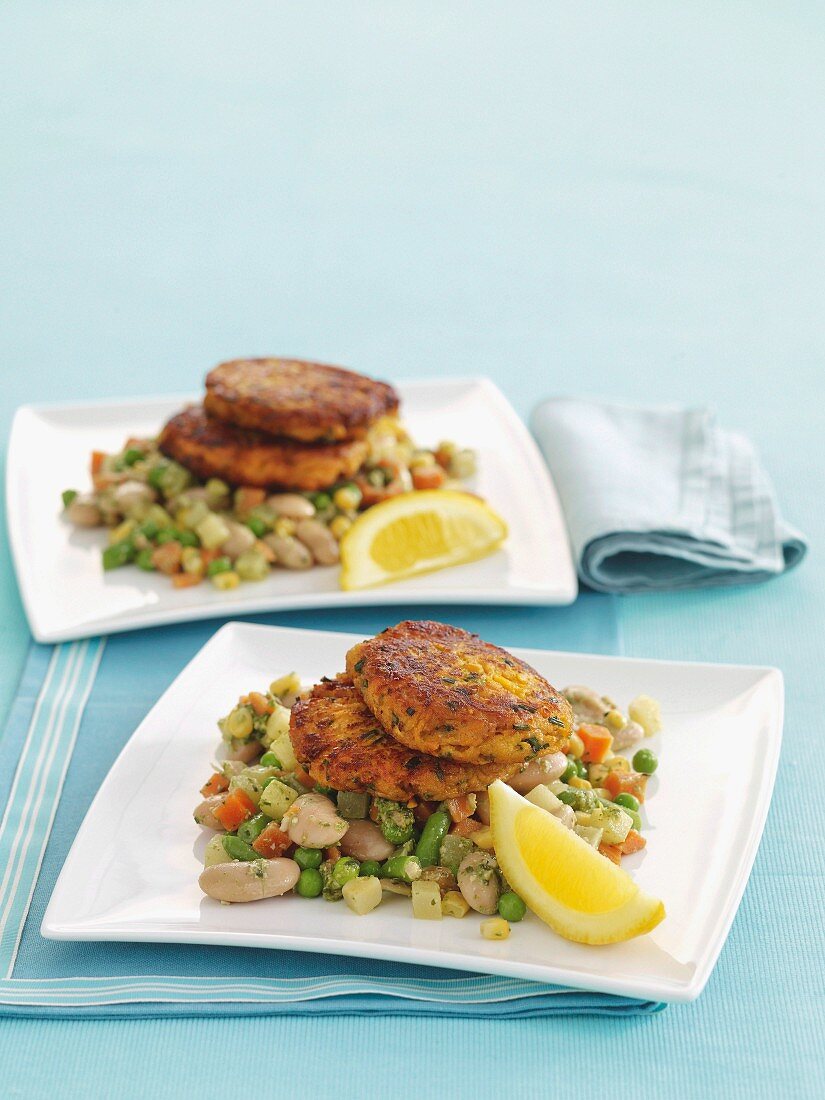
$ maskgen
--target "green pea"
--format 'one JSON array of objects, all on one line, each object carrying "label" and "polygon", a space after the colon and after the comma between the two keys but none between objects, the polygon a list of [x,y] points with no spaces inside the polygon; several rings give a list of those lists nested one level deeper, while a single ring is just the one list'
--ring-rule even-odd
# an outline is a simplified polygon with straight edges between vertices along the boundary
[{"label": "green pea", "polygon": [[130,447],[123,453],[122,460],[125,466],[130,467],[143,458],[143,452],[139,449]]},{"label": "green pea", "polygon": [[522,920],[526,912],[526,906],[523,900],[514,892],[510,891],[502,894],[499,898],[498,903],[498,913],[504,919],[510,922],[518,922]]},{"label": "green pea", "polygon": [[283,770],[282,763],[274,753],[270,752],[265,752],[260,760],[260,764],[265,766],[274,767],[280,770]]},{"label": "green pea", "polygon": [[161,463],[151,468],[147,477],[148,483],[157,490],[161,490],[163,476],[167,468],[167,463]]},{"label": "green pea", "polygon": [[153,552],[151,548],[146,548],[139,551],[135,560],[139,568],[146,571],[154,571],[155,567],[152,561],[152,556]]},{"label": "green pea", "polygon": [[131,539],[125,539],[105,548],[102,555],[102,562],[104,570],[111,570],[127,564],[132,561],[135,555],[135,549]]},{"label": "green pea", "polygon": [[565,783],[569,782],[569,780],[578,775],[575,759],[569,755],[567,758],[568,762],[565,770],[560,777],[560,780]]},{"label": "green pea", "polygon": [[158,530],[154,540],[158,546],[169,542],[174,541],[178,538],[178,532],[173,528],[165,528]]},{"label": "green pea", "polygon": [[620,806],[625,809],[638,812],[640,807],[639,800],[629,792],[620,792],[613,800],[615,804]]},{"label": "green pea", "polygon": [[247,861],[257,860],[261,858],[260,854],[253,849],[248,843],[242,840],[238,836],[227,834],[222,837],[222,842],[224,849],[229,857],[234,860]]},{"label": "green pea", "polygon": [[323,887],[323,880],[320,871],[315,868],[305,868],[301,873],[295,888],[297,895],[308,898],[316,898],[321,894]]},{"label": "green pea", "polygon": [[650,775],[654,773],[658,766],[658,760],[655,754],[649,749],[644,748],[637,751],[634,756],[632,762],[634,770],[640,773]]},{"label": "green pea", "polygon": [[415,854],[423,867],[434,866],[438,861],[441,844],[449,829],[452,821],[450,814],[445,811],[435,811],[427,820],[415,850]]},{"label": "green pea", "polygon": [[360,866],[359,861],[351,857],[343,856],[335,862],[331,875],[331,880],[336,886],[343,887],[345,883],[359,877]]},{"label": "green pea", "polygon": [[246,526],[260,539],[266,534],[268,529],[266,524],[258,517],[251,516],[246,522]]},{"label": "green pea", "polygon": [[321,512],[329,508],[332,504],[332,498],[327,492],[319,492],[310,495],[310,499],[314,506],[317,512]]},{"label": "green pea", "polygon": [[254,842],[271,820],[267,815],[260,813],[249,819],[238,827],[236,836],[241,840],[250,845]]},{"label": "green pea", "polygon": [[187,529],[183,529],[177,532],[177,538],[183,547],[196,547],[200,546],[200,539],[194,531]]},{"label": "green pea", "polygon": [[579,778],[586,779],[588,775],[587,768],[585,764],[579,759],[575,760],[576,773]]},{"label": "green pea", "polygon": [[207,566],[207,575],[211,577],[218,574],[230,571],[232,568],[232,563],[229,557],[223,556],[211,561]]},{"label": "green pea", "polygon": [[78,494],[76,490],[69,489],[64,491],[61,495],[61,497],[64,508],[68,508],[71,503],[77,498]]},{"label": "green pea", "polygon": [[362,877],[378,877],[381,873],[381,866],[379,862],[374,860],[365,860],[361,862],[359,875]]},{"label": "green pea", "polygon": [[311,849],[300,847],[297,848],[292,857],[302,870],[316,870],[320,867],[322,860],[322,851],[315,849]]},{"label": "green pea", "polygon": [[140,533],[150,540],[154,540],[157,536],[160,529],[158,524],[155,521],[147,520],[139,528]]}]

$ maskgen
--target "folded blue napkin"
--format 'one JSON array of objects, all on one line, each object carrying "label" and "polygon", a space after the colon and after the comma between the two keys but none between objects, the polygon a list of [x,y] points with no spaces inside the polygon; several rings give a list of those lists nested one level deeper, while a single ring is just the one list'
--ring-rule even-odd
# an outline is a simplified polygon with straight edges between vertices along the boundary
[{"label": "folded blue napkin", "polygon": [[750,441],[742,435],[719,428],[709,409],[637,408],[586,399],[558,398],[545,401],[534,410],[531,425],[559,491],[580,576],[587,585],[600,591],[624,593],[731,585],[768,580],[801,562],[808,548],[803,536],[782,520],[772,486]]},{"label": "folded blue napkin", "polygon": [[[215,624],[196,623],[50,647],[32,647],[0,750],[0,1016],[115,1017],[256,1015],[397,1014],[509,1019],[561,1014],[631,1015],[656,1011],[660,1004],[521,980],[345,956],[184,944],[67,942],[42,939],[39,928],[53,885],[91,800],[129,735],[165,688],[214,631]],[[618,648],[612,601],[585,595],[573,615],[535,625],[524,641],[568,647]],[[350,609],[345,618],[316,611],[300,625],[339,626],[370,634],[388,621],[384,611]],[[499,611],[476,611],[468,625],[490,634]]]}]

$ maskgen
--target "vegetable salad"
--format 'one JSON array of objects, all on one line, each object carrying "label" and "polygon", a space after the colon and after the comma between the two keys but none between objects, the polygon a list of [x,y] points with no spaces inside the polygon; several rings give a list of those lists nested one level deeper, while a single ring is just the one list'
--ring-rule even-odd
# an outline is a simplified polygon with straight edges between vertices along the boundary
[{"label": "vegetable salad", "polygon": [[[343,902],[355,913],[363,916],[379,906],[387,893],[409,896],[415,919],[463,918],[472,910],[487,918],[481,925],[482,936],[503,939],[526,914],[526,903],[510,888],[497,862],[486,791],[436,803],[414,800],[402,803],[365,793],[340,791],[318,786],[296,761],[289,733],[290,710],[300,692],[300,681],[294,672],[273,682],[267,692],[249,692],[219,723],[226,755],[201,789],[203,800],[194,812],[195,822],[215,833],[206,845],[200,885],[207,895],[224,902],[256,900],[293,891],[301,897]],[[574,729],[567,752],[535,759],[510,781],[515,790],[554,816],[614,864],[645,847],[643,810],[648,784],[658,765],[654,752],[638,743],[662,728],[658,704],[648,696],[639,696],[623,714],[613,701],[586,687],[569,687],[564,693],[574,708]]]}]

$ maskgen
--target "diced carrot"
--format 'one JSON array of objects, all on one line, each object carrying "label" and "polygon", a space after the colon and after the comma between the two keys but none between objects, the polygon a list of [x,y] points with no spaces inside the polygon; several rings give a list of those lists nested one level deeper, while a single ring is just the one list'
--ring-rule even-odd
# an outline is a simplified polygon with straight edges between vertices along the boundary
[{"label": "diced carrot", "polygon": [[630,829],[621,847],[622,855],[631,855],[643,849],[646,845],[646,840],[636,829]]},{"label": "diced carrot", "polygon": [[182,547],[181,543],[175,540],[171,540],[155,548],[151,555],[151,561],[157,570],[167,575],[178,573],[181,569]]},{"label": "diced carrot", "polygon": [[243,516],[247,514],[255,508],[263,504],[266,499],[266,493],[263,489],[252,487],[241,487],[236,491],[235,498],[235,510],[239,516]]},{"label": "diced carrot", "polygon": [[200,793],[205,797],[209,797],[226,791],[229,787],[229,781],[223,773],[215,772],[210,778],[202,787]]},{"label": "diced carrot", "polygon": [[414,490],[428,490],[437,489],[441,487],[446,479],[446,475],[444,469],[438,465],[420,467],[412,470],[412,478]]},{"label": "diced carrot", "polygon": [[341,850],[337,847],[330,847],[324,850],[324,854],[325,860],[329,860],[336,863],[341,857]]},{"label": "diced carrot", "polygon": [[191,587],[199,584],[203,581],[203,576],[198,574],[184,573],[174,573],[171,577],[173,587],[181,589]]},{"label": "diced carrot", "polygon": [[296,778],[301,785],[311,790],[315,787],[315,782],[311,775],[304,770],[300,765],[297,765],[294,772]]},{"label": "diced carrot", "polygon": [[453,821],[458,822],[470,817],[475,811],[475,798],[467,795],[464,795],[459,797],[447,800],[446,805],[448,811]]},{"label": "diced carrot", "polygon": [[449,833],[463,837],[469,837],[484,827],[481,822],[473,818],[469,817],[453,824],[450,828]]},{"label": "diced carrot", "polygon": [[266,696],[258,692],[251,692],[248,697],[248,701],[257,715],[262,716],[262,715],[272,713],[273,709]]},{"label": "diced carrot", "polygon": [[584,745],[583,762],[588,763],[602,763],[612,747],[613,738],[611,733],[605,726],[596,724],[583,724],[578,727],[577,732]]},{"label": "diced carrot", "polygon": [[612,800],[620,793],[629,793],[636,797],[640,803],[644,802],[645,792],[648,776],[640,773],[611,771],[603,780],[604,788],[608,790]]},{"label": "diced carrot", "polygon": [[106,457],[105,452],[99,451],[93,451],[91,455],[91,473],[93,477],[99,473]]},{"label": "diced carrot", "polygon": [[228,831],[233,832],[245,821],[257,813],[257,808],[247,793],[241,789],[236,789],[229,794],[223,804],[214,810],[214,814],[224,828]]},{"label": "diced carrot", "polygon": [[273,550],[263,541],[259,539],[255,542],[254,547],[265,559],[270,564],[275,562],[276,556]]},{"label": "diced carrot", "polygon": [[281,856],[288,850],[292,843],[289,836],[279,828],[275,822],[271,822],[262,831],[252,844],[255,851],[265,858],[276,858]]},{"label": "diced carrot", "polygon": [[599,852],[604,856],[609,859],[616,865],[620,865],[622,856],[622,847],[619,845],[609,845],[603,843],[599,845]]}]

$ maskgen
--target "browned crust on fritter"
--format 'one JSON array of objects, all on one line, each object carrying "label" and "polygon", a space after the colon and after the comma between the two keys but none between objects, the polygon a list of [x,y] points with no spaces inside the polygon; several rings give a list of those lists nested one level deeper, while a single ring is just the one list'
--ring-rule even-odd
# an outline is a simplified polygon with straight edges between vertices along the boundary
[{"label": "browned crust on fritter", "polygon": [[497,778],[510,778],[518,768],[499,765],[463,765],[422,754],[404,747],[383,731],[349,678],[342,675],[333,680],[324,680],[296,704],[291,713],[290,733],[295,753],[301,765],[318,783],[338,790],[367,792],[398,801],[416,797],[426,800],[442,800],[485,789]]},{"label": "browned crust on fritter", "polygon": [[323,490],[338,481],[352,478],[368,455],[368,444],[361,440],[329,444],[303,444],[287,440],[279,440],[250,429],[242,429],[208,415],[202,406],[191,406],[171,418],[160,433],[159,445],[163,453],[179,462],[201,479],[216,477],[235,485],[305,491]]},{"label": "browned crust on fritter", "polygon": [[347,655],[347,671],[367,704],[385,730],[410,749],[464,763],[521,764],[540,753],[556,751],[564,746],[570,733],[572,718],[569,702],[534,669],[506,651],[456,627],[432,621],[405,621],[353,647]]},{"label": "browned crust on fritter", "polygon": [[399,399],[395,390],[388,384],[342,368],[308,361],[272,358],[256,358],[230,361],[220,364],[207,375],[205,406],[212,415],[241,426],[306,442],[362,438],[369,425],[381,416],[398,411]]}]

